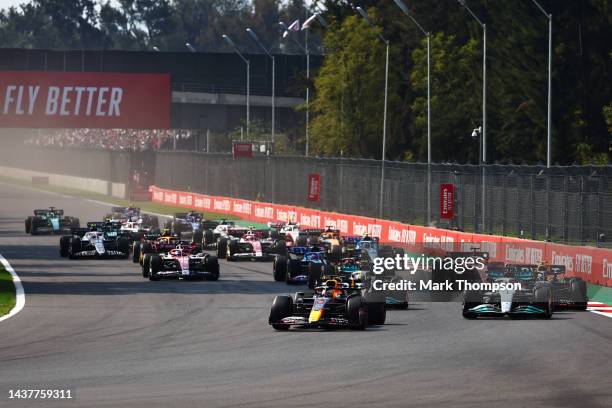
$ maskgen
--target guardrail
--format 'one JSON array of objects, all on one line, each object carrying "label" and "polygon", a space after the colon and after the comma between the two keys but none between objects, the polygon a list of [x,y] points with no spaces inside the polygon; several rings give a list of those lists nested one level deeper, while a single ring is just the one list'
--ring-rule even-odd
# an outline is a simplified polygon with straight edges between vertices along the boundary
[{"label": "guardrail", "polygon": [[511,263],[525,263],[534,264],[542,261],[565,265],[568,276],[577,276],[591,283],[604,286],[612,286],[612,250],[608,249],[580,246],[573,246],[554,243],[455,231],[437,228],[417,226],[398,222],[331,212],[295,206],[283,205],[164,189],[153,186],[150,189],[153,201],[168,205],[190,208],[200,211],[210,211],[235,215],[248,220],[258,222],[278,222],[295,221],[304,226],[315,228],[324,228],[328,226],[339,229],[344,235],[361,235],[367,232],[382,242],[429,254],[449,251],[470,251],[477,246],[481,250],[489,252],[490,260]]}]

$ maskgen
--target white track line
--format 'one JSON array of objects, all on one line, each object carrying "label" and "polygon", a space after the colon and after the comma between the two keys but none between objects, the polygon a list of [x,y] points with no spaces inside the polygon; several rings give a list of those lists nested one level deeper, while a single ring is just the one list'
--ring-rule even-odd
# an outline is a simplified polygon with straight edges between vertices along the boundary
[{"label": "white track line", "polygon": [[16,304],[14,308],[6,315],[0,317],[0,322],[14,316],[18,313],[24,308],[25,304],[25,295],[24,291],[23,286],[19,277],[14,270],[8,261],[0,254],[0,262],[4,267],[12,276],[16,294]]}]

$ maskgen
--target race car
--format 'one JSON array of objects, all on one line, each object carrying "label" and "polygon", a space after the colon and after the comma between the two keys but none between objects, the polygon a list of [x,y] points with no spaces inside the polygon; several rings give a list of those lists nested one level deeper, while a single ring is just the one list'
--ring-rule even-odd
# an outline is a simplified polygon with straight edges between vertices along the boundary
[{"label": "race car", "polygon": [[229,238],[228,229],[236,229],[241,228],[236,226],[234,221],[232,221],[223,219],[218,221],[217,226],[216,224],[213,228],[209,228],[204,231],[203,241],[202,242],[205,248],[216,247],[220,237]]},{"label": "race car", "polygon": [[184,279],[197,278],[211,280],[215,281],[219,279],[220,273],[219,263],[216,257],[194,249],[194,247],[190,246],[177,245],[175,248],[163,253],[157,254],[149,254],[147,276],[152,281],[157,281],[166,278],[179,278]]},{"label": "race car", "polygon": [[[142,213],[140,208],[136,207],[111,207],[111,213],[104,216],[104,221],[117,222],[123,224],[130,222],[133,226],[137,225],[141,230],[150,230],[159,228],[159,221],[158,217],[153,215]],[[131,228],[133,231],[135,228]]]},{"label": "race car", "polygon": [[273,277],[275,281],[284,281],[288,284],[297,283],[307,283],[309,288],[313,289],[317,285],[322,275],[331,274],[332,266],[326,258],[326,252],[323,247],[316,245],[309,247],[298,247],[296,246],[288,248],[287,255],[278,255],[274,258],[273,265]]},{"label": "race car", "polygon": [[304,247],[317,244],[320,236],[323,231],[320,229],[301,229],[299,224],[291,222],[286,223],[270,223],[268,224],[271,229],[271,236],[274,238],[281,238],[285,240],[287,246],[297,246]]},{"label": "race car", "polygon": [[28,216],[25,220],[25,230],[26,234],[36,235],[39,234],[70,234],[72,228],[80,228],[80,220],[76,217],[65,216],[63,210],[54,207],[50,207],[47,209],[34,209],[34,216]]},{"label": "race car", "polygon": [[244,227],[236,226],[232,224],[222,224],[224,225],[219,225],[220,229],[215,229],[217,238],[216,239],[216,246],[215,244],[218,259],[226,259],[228,254],[228,243],[232,240],[238,240],[248,233],[249,229]]},{"label": "race car", "polygon": [[286,254],[287,250],[286,243],[282,240],[274,240],[269,237],[268,231],[264,230],[257,230],[249,229],[245,234],[239,237],[229,236],[226,242],[220,245],[227,247],[225,260],[232,261],[243,259],[254,260],[273,260],[276,254]]},{"label": "race car", "polygon": [[187,213],[175,213],[172,220],[168,220],[165,226],[166,229],[169,229],[183,239],[187,240],[191,240],[195,242],[202,243],[204,236],[204,231],[214,229],[219,223],[219,221],[211,220],[205,220],[202,213],[191,211]]},{"label": "race car", "polygon": [[327,227],[327,229],[320,234],[318,238],[319,243],[323,246],[328,254],[328,258],[332,261],[338,261],[342,258],[343,250],[343,240],[340,234],[340,230],[334,229]]},{"label": "race car", "polygon": [[119,237],[116,231],[99,229],[81,228],[73,228],[71,236],[62,236],[60,239],[60,255],[69,259],[86,258],[128,258],[130,253],[130,247],[129,240],[123,237]]},{"label": "race car", "polygon": [[[536,269],[536,280],[544,280],[550,283],[553,294],[554,308],[565,308],[579,310],[586,310],[588,301],[587,294],[587,289],[586,282],[578,277],[564,277],[566,270],[565,265],[551,265],[547,263],[542,263],[536,266],[529,266]],[[506,265],[507,268],[519,267],[519,265]]]},{"label": "race car", "polygon": [[275,329],[281,331],[287,330],[292,326],[326,328],[343,327],[360,330],[366,329],[369,324],[384,324],[386,313],[384,305],[375,303],[369,304],[362,297],[359,289],[351,288],[347,284],[331,278],[322,285],[315,287],[314,291],[309,293],[299,292],[292,297],[287,295],[276,296],[272,305],[268,323]]},{"label": "race car", "polygon": [[[544,280],[538,280],[535,268],[529,265],[512,265],[501,270],[496,268],[487,270],[485,282],[492,283],[504,284],[508,287],[497,290],[482,291],[470,290],[465,291],[462,313],[465,319],[475,319],[479,317],[502,317],[507,316],[512,318],[525,317],[536,317],[549,319],[554,311],[552,284]],[[520,289],[511,288],[509,284],[516,284],[520,282]]]}]

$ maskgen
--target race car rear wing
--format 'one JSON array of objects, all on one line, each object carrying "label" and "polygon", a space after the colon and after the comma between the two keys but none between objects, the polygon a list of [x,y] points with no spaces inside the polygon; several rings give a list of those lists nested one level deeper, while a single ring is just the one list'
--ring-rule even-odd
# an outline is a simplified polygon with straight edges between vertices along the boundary
[{"label": "race car rear wing", "polygon": [[86,233],[90,231],[90,229],[88,228],[71,228],[71,235],[81,237],[85,235]]},{"label": "race car rear wing", "polygon": [[304,229],[299,231],[299,235],[317,236],[322,234],[323,230],[321,229]]}]

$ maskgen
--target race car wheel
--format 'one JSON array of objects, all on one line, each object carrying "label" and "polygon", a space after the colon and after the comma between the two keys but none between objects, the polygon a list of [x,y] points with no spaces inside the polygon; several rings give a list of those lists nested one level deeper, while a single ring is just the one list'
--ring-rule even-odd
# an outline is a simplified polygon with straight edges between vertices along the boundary
[{"label": "race car wheel", "polygon": [[[394,305],[392,306],[397,309],[404,310],[408,309],[409,305],[409,298],[408,291],[404,291],[401,295],[402,296],[397,296],[398,299],[403,301],[402,302]],[[392,282],[396,283],[396,286],[401,283],[402,279],[396,276],[392,279]]]},{"label": "race car wheel", "polygon": [[[154,252],[153,248],[151,244],[147,242],[146,242],[141,245],[140,252],[142,254],[152,253]],[[144,260],[144,258],[139,258],[139,262]]]},{"label": "race car wheel", "polygon": [[208,247],[214,244],[214,238],[213,231],[209,229],[210,230],[206,230],[203,235],[203,242],[204,247]]},{"label": "race car wheel", "polygon": [[541,317],[549,319],[553,313],[553,302],[552,291],[550,286],[540,286],[535,288],[534,293],[534,300],[535,306],[545,311]]},{"label": "race car wheel", "polygon": [[149,271],[150,259],[153,254],[149,253],[145,253],[142,260],[142,274],[143,278],[144,278],[148,277]]},{"label": "race car wheel", "polygon": [[276,229],[271,229],[269,233],[270,238],[276,240],[280,238],[280,234],[278,230]]},{"label": "race car wheel", "polygon": [[286,324],[278,323],[283,319],[292,315],[293,311],[293,306],[292,297],[284,295],[276,296],[272,305],[269,320],[270,323],[275,330],[284,331],[288,330],[290,326]]},{"label": "race car wheel", "polygon": [[32,223],[32,219],[31,217],[27,217],[25,221],[25,233],[28,234],[30,233]]},{"label": "race car wheel", "polygon": [[303,247],[307,246],[308,242],[308,240],[306,236],[298,236],[295,243],[295,246],[299,247]]},{"label": "race car wheel", "polygon": [[217,242],[217,257],[220,259],[226,259],[227,253],[227,239],[225,238],[219,238]]},{"label": "race car wheel", "polygon": [[287,273],[287,260],[286,256],[281,255],[277,255],[274,259],[273,264],[273,274],[274,280],[278,282],[285,281],[290,277]]},{"label": "race car wheel", "polygon": [[227,245],[228,245],[227,254],[227,261],[231,261],[230,262],[235,260],[235,255],[240,252],[239,251],[239,245],[237,240],[230,240]]},{"label": "race car wheel", "polygon": [[156,216],[150,216],[150,227],[155,229],[159,228],[159,218]]},{"label": "race car wheel", "polygon": [[322,265],[313,262],[309,262],[308,267],[308,286],[310,289],[314,289],[319,282],[321,278],[322,269]]},{"label": "race car wheel", "polygon": [[75,217],[72,217],[71,220],[71,227],[74,228],[80,228],[80,222],[79,218]]},{"label": "race car wheel", "polygon": [[128,259],[130,255],[130,249],[129,240],[125,238],[119,238],[117,241],[117,249],[118,251],[124,253],[123,258]]},{"label": "race car wheel", "polygon": [[132,257],[133,263],[138,263],[140,259],[141,251],[141,242],[137,241],[134,241],[133,244],[132,253]]},{"label": "race car wheel", "polygon": [[60,239],[60,256],[63,257],[68,257],[69,253],[69,246],[71,237],[67,236],[62,236]]},{"label": "race car wheel", "polygon": [[348,299],[346,308],[347,318],[351,323],[355,329],[362,330],[366,329],[368,324],[368,311],[367,307],[364,307],[361,296],[353,296]]},{"label": "race car wheel", "polygon": [[156,255],[151,255],[151,256],[148,263],[149,263],[149,276],[148,276],[150,281],[156,281],[160,280],[160,278],[157,273],[160,271],[162,263],[161,257],[159,255],[155,254]]},{"label": "race car wheel", "polygon": [[587,296],[586,283],[581,279],[573,277],[569,282],[570,296],[573,304],[573,308],[579,310],[586,310],[587,306]]},{"label": "race car wheel", "polygon": [[218,258],[215,256],[210,255],[205,258],[205,263],[206,271],[210,273],[208,280],[215,281],[219,280],[220,274],[220,267],[218,262]]},{"label": "race car wheel", "polygon": [[202,243],[203,239],[203,232],[200,230],[196,231],[194,231],[192,235],[192,242],[194,242],[200,244]]},{"label": "race car wheel", "polygon": [[275,251],[277,254],[287,256],[288,254],[287,246],[286,245],[286,241],[282,239],[279,239],[275,241],[274,245]]},{"label": "race car wheel", "polygon": [[386,307],[384,302],[377,302],[375,303],[367,303],[368,317],[368,325],[384,325],[386,318]]},{"label": "race car wheel", "polygon": [[76,259],[77,257],[77,253],[81,252],[81,239],[77,237],[72,237],[70,240],[69,246],[69,250],[68,255],[70,259]]},{"label": "race car wheel", "polygon": [[334,246],[333,245],[329,254],[329,260],[333,262],[338,262],[342,260],[342,255],[343,257],[342,251],[342,247],[338,245]]}]

